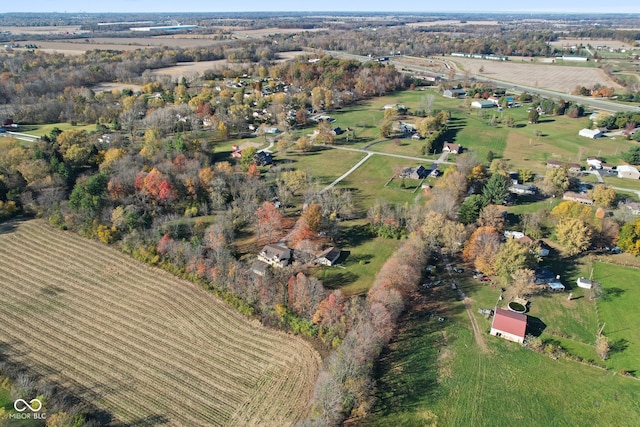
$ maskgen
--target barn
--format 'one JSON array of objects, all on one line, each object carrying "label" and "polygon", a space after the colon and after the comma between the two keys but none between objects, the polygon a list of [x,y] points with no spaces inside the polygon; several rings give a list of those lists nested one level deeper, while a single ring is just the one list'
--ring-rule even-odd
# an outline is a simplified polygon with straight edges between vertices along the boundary
[{"label": "barn", "polygon": [[524,314],[517,313],[504,309],[496,307],[494,313],[490,334],[499,337],[522,344],[524,341],[527,323],[527,316]]}]

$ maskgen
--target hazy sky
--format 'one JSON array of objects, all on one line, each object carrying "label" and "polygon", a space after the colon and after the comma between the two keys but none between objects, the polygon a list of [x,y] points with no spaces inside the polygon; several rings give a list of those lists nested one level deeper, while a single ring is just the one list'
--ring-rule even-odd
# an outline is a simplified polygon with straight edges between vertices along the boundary
[{"label": "hazy sky", "polygon": [[397,0],[318,0],[314,1],[292,0],[244,0],[240,1],[220,0],[83,0],[24,0],[22,1],[7,1],[4,6],[2,12],[215,12],[250,11],[380,11],[413,12],[540,12],[607,13],[640,13],[640,2],[629,0],[567,0],[563,1],[551,0],[518,1],[510,0],[458,0],[454,2],[443,1]]}]

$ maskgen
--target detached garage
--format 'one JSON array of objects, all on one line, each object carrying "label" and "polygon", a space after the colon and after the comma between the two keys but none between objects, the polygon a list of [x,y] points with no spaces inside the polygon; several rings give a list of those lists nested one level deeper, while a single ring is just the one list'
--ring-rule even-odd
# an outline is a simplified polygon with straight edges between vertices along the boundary
[{"label": "detached garage", "polygon": [[598,129],[590,129],[584,128],[579,131],[579,136],[587,137],[588,138],[595,139],[603,136],[603,132]]},{"label": "detached garage", "polygon": [[640,179],[640,173],[637,168],[627,165],[621,165],[617,167],[618,177],[623,178],[636,179]]}]

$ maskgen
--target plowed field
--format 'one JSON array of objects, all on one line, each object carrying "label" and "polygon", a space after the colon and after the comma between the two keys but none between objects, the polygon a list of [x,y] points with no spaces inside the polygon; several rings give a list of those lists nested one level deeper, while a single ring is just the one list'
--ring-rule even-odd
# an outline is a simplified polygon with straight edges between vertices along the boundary
[{"label": "plowed field", "polygon": [[0,224],[0,345],[8,358],[73,391],[78,396],[111,413],[115,421],[130,424],[144,423],[148,420],[161,420],[160,424],[192,426],[271,426],[292,425],[304,417],[321,359],[308,343],[291,336],[264,328],[259,323],[241,316],[198,286],[140,263],[105,245],[54,229],[39,220]]}]

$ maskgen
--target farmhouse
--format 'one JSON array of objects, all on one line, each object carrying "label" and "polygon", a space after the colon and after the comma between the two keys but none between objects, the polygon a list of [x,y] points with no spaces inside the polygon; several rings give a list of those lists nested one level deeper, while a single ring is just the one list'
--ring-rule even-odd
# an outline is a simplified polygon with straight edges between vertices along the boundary
[{"label": "farmhouse", "polygon": [[445,152],[453,154],[459,154],[462,150],[462,146],[459,144],[445,142],[443,147],[442,152]]},{"label": "farmhouse", "polygon": [[273,163],[273,159],[272,154],[263,150],[256,152],[254,156],[254,162],[259,166],[264,166],[269,165]]},{"label": "farmhouse", "polygon": [[496,307],[494,313],[490,334],[494,336],[499,337],[522,344],[524,341],[527,323],[527,316],[524,314],[516,313],[511,311]]},{"label": "farmhouse", "polygon": [[405,168],[400,172],[399,176],[402,178],[421,179],[425,178],[429,175],[429,171],[421,165],[418,167],[409,167]]},{"label": "farmhouse", "polygon": [[602,169],[603,165],[602,167],[603,162],[602,160],[596,157],[588,157],[587,160],[587,164],[595,169]]},{"label": "farmhouse", "polygon": [[640,179],[640,173],[637,168],[627,165],[621,165],[617,167],[618,177],[623,178],[636,179]]},{"label": "farmhouse", "polygon": [[282,268],[288,265],[291,261],[292,256],[291,249],[286,247],[274,244],[269,244],[264,247],[262,251],[258,255],[258,259],[263,262],[275,267]]},{"label": "farmhouse", "polygon": [[462,89],[448,89],[443,91],[443,96],[450,98],[464,98],[466,95],[466,91]]},{"label": "farmhouse", "polygon": [[603,136],[603,132],[598,129],[590,129],[584,128],[579,131],[579,136],[587,137],[588,138],[595,139]]},{"label": "farmhouse", "polygon": [[334,247],[330,247],[321,253],[316,260],[317,263],[322,265],[331,266],[335,264],[341,254],[341,250]]},{"label": "farmhouse", "polygon": [[492,101],[486,100],[476,100],[471,103],[471,106],[475,108],[480,108],[482,109],[487,108],[491,108],[495,107],[495,105]]},{"label": "farmhouse", "polygon": [[588,194],[572,192],[565,192],[563,195],[563,200],[566,200],[571,201],[590,206],[593,205],[593,201],[589,196]]},{"label": "farmhouse", "polygon": [[593,286],[597,286],[600,284],[599,283],[583,277],[581,277],[577,279],[576,284],[581,288],[587,289],[591,289]]}]

